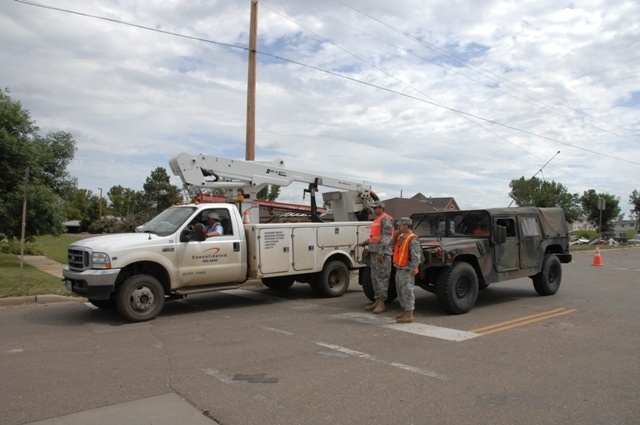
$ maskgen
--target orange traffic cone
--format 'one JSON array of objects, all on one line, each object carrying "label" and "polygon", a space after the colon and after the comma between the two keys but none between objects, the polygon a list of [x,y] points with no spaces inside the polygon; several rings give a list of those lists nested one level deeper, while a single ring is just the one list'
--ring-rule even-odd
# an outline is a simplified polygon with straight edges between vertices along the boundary
[{"label": "orange traffic cone", "polygon": [[250,216],[249,211],[248,209],[244,211],[243,216],[243,224],[250,224]]},{"label": "orange traffic cone", "polygon": [[595,253],[592,266],[603,266],[603,264],[599,249],[599,247],[596,247]]}]

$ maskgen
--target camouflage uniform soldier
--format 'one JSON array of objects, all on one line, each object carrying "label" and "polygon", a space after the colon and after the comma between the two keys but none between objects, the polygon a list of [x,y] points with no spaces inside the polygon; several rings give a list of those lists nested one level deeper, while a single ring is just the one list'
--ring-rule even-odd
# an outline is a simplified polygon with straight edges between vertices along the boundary
[{"label": "camouflage uniform soldier", "polygon": [[392,240],[394,231],[393,226],[393,218],[384,212],[385,204],[381,202],[377,201],[372,203],[372,208],[376,218],[372,224],[369,240],[359,244],[361,246],[366,246],[371,255],[371,277],[375,300],[373,304],[369,304],[365,306],[365,310],[378,314],[385,311],[385,304],[388,294],[388,288],[391,271],[392,262],[391,258],[392,254]]},{"label": "camouflage uniform soldier", "polygon": [[415,279],[422,257],[422,253],[418,237],[411,230],[412,219],[404,217],[399,220],[399,234],[396,239],[393,255],[393,262],[396,268],[395,281],[398,298],[403,312],[395,318],[397,323],[413,323],[413,312],[415,304],[414,287]]}]

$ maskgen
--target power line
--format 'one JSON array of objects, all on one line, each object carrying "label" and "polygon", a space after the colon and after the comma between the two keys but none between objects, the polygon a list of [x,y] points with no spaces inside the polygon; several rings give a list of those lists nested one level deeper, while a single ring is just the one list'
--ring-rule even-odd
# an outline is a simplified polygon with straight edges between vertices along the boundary
[{"label": "power line", "polygon": [[[497,83],[506,82],[520,88],[535,96],[532,96],[518,91],[512,88],[515,92],[542,104],[543,106],[533,105],[541,108],[546,109],[571,119],[579,119],[579,117],[570,115],[546,105],[541,101],[535,97],[546,99],[558,105],[571,110],[575,112],[579,112],[574,108],[563,104],[543,94],[537,93],[518,83],[512,81],[484,68],[462,61],[439,48],[416,37],[404,31],[366,13],[340,0],[333,0],[336,2],[386,27],[399,34],[412,40],[446,58],[460,65],[464,65],[479,74]],[[583,115],[626,131],[633,132],[633,131],[580,111]],[[441,67],[457,74],[472,81],[480,83],[468,76],[447,67],[441,64],[434,63],[434,65]],[[589,125],[595,128],[618,137],[633,141],[635,141],[630,139],[589,123]],[[508,93],[493,87],[488,87],[508,95]],[[522,98],[518,100],[524,101]]]},{"label": "power line", "polygon": [[[597,155],[624,162],[640,166],[640,162],[637,162],[594,151],[549,137],[541,135],[506,124],[470,113],[446,106],[436,101],[431,101],[394,90],[318,67],[282,57],[271,53],[258,51],[257,54],[270,57],[281,61],[286,62],[311,69],[384,91],[435,106],[455,113],[509,129],[538,138],[550,141]],[[110,22],[182,38],[248,51],[248,47],[219,42],[199,37],[191,36],[141,25],[119,20],[66,9],[49,6],[23,0],[13,0],[19,3],[42,8]]]}]

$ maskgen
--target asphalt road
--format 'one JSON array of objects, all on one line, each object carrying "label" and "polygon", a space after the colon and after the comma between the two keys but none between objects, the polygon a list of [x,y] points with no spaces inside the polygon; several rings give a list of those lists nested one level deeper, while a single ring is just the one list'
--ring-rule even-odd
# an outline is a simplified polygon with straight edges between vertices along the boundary
[{"label": "asphalt road", "polygon": [[396,325],[393,317],[401,310],[396,300],[382,316],[364,312],[365,297],[356,283],[342,298],[317,299],[306,285],[298,284],[283,294],[263,288],[248,288],[222,293],[196,296],[167,304],[161,316],[149,323],[125,324],[115,312],[98,310],[83,303],[30,304],[0,308],[0,423],[7,425],[37,423],[41,425],[80,424],[357,424],[638,424],[640,410],[640,247],[603,252],[603,267],[592,267],[593,253],[576,253],[573,263],[563,266],[564,276],[559,293],[549,297],[537,296],[529,278],[493,285],[481,292],[475,309],[463,316],[443,315],[434,296],[416,288],[416,324]]}]

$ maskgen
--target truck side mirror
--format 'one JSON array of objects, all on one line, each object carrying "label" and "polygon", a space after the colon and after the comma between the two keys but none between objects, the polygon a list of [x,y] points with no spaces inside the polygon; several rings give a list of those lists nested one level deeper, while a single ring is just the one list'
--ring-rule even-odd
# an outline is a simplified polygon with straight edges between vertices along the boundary
[{"label": "truck side mirror", "polygon": [[193,236],[193,240],[198,241],[203,241],[207,238],[206,235],[206,229],[203,223],[197,223],[194,227]]},{"label": "truck side mirror", "polygon": [[493,242],[496,244],[502,244],[506,242],[506,227],[504,226],[499,225],[495,225],[493,229]]}]

